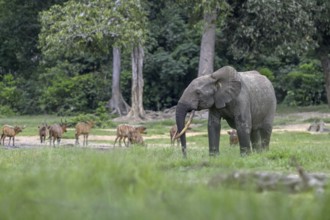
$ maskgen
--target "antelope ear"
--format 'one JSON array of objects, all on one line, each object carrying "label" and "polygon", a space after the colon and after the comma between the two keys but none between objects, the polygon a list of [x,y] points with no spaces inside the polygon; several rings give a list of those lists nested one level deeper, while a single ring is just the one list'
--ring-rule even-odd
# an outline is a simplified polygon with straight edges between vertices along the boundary
[{"label": "antelope ear", "polygon": [[212,72],[212,77],[217,80],[215,81],[217,90],[215,93],[215,104],[217,109],[225,107],[226,103],[228,103],[238,96],[241,90],[241,81],[239,76],[237,72],[234,68],[227,66],[220,69],[213,73]]}]

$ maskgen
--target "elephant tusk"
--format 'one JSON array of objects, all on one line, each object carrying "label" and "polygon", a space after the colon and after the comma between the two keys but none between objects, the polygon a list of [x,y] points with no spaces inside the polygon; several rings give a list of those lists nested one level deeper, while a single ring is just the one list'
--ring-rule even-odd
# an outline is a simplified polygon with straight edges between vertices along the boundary
[{"label": "elephant tusk", "polygon": [[194,109],[191,113],[189,118],[185,126],[179,134],[177,134],[177,131],[175,134],[172,139],[172,141],[173,141],[181,137],[186,131],[190,125],[192,121],[195,111]]},{"label": "elephant tusk", "polygon": [[178,138],[176,138],[177,133],[177,129],[172,137],[171,141],[173,142],[174,141]]}]

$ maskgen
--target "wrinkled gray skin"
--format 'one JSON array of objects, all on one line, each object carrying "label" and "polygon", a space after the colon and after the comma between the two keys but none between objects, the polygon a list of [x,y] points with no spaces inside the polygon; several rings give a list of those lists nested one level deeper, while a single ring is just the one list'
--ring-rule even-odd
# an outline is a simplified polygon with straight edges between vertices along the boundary
[{"label": "wrinkled gray skin", "polygon": [[[236,129],[239,137],[240,153],[243,156],[251,153],[252,149],[258,152],[269,149],[269,144],[272,131],[272,125],[276,108],[276,99],[273,87],[270,81],[256,71],[242,72],[238,72],[232,67],[226,66],[211,74],[199,77],[193,80],[185,90],[177,104],[176,113],[176,121],[178,129],[178,133],[183,129],[186,115],[193,110],[209,109],[208,128],[209,150],[210,155],[218,155],[219,151],[221,123],[220,122],[222,118],[226,120],[231,128]],[[183,153],[186,157],[186,137],[184,133],[180,138]]]}]

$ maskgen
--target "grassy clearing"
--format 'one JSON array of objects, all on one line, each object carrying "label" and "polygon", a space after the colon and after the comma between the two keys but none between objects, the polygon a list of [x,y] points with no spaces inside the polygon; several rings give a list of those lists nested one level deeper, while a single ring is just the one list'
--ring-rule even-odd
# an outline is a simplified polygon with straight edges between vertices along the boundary
[{"label": "grassy clearing", "polygon": [[[312,134],[305,132],[279,132],[273,134],[270,151],[260,154],[254,154],[244,158],[240,157],[238,147],[229,147],[227,135],[221,136],[221,155],[216,158],[208,156],[207,134],[188,137],[188,159],[183,159],[179,147],[169,147],[169,139],[162,136],[168,135],[168,128],[173,124],[172,120],[145,124],[148,128],[148,136],[159,135],[159,138],[148,140],[148,147],[137,146],[104,150],[63,146],[56,148],[49,147],[28,149],[10,148],[0,148],[0,219],[165,219],[271,219],[327,219],[329,215],[330,196],[329,185],[323,195],[317,195],[313,190],[297,194],[291,194],[281,191],[256,192],[256,188],[243,189],[235,185],[211,185],[210,181],[219,174],[230,173],[236,171],[265,171],[287,173],[296,173],[296,169],[291,164],[291,159],[294,155],[307,172],[322,172],[330,175],[329,144],[330,134]],[[19,124],[26,124],[35,128],[43,118],[42,116],[30,117],[11,118]],[[206,121],[194,121],[198,126],[193,128],[194,132],[206,132]],[[95,134],[104,134],[104,130],[94,129]],[[4,122],[9,123],[8,119],[0,119],[0,123]],[[59,119],[54,116],[54,121]]]},{"label": "grassy clearing", "polygon": [[298,113],[307,112],[314,112],[329,113],[329,107],[326,105],[307,106],[302,107],[298,106],[294,107],[289,107],[285,105],[278,105],[277,108],[277,113],[282,114]]},{"label": "grassy clearing", "polygon": [[[272,147],[272,151],[262,154],[255,154],[245,158],[238,157],[238,150],[234,148],[222,147],[222,156],[215,158],[209,158],[205,147],[190,147],[188,159],[182,159],[181,152],[176,148],[146,148],[137,146],[127,149],[121,149],[102,151],[88,149],[68,148],[20,149],[1,149],[0,166],[0,219],[189,219],[304,219],[321,219],[329,213],[327,207],[330,203],[330,194],[326,191],[325,195],[318,197],[312,191],[302,194],[287,194],[283,192],[270,192],[258,193],[252,188],[248,190],[243,190],[233,186],[221,186],[213,187],[209,185],[209,181],[216,175],[237,170],[253,171],[258,170],[266,170],[286,172],[295,172],[294,168],[289,165],[290,156],[295,155],[307,170],[324,171],[329,171],[330,163],[327,159],[326,155],[329,151],[325,145],[304,146],[309,137],[296,133],[298,139],[302,141],[302,147],[298,150],[296,145],[289,148],[278,144]],[[288,142],[293,140],[288,137]]]}]

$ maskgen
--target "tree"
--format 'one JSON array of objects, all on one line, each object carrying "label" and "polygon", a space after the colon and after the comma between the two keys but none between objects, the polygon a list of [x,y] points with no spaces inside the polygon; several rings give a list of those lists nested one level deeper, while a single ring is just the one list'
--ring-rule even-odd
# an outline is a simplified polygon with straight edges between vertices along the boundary
[{"label": "tree", "polygon": [[140,0],[130,0],[132,1],[127,1],[122,5],[123,13],[126,19],[127,29],[123,29],[125,30],[123,35],[124,43],[130,45],[132,61],[132,88],[131,109],[127,116],[137,119],[144,119],[145,113],[143,106],[143,85],[144,87],[143,78],[143,67],[144,55],[143,44],[145,40],[146,28],[146,15],[144,10],[141,4]]},{"label": "tree", "polygon": [[143,67],[144,51],[142,45],[137,45],[139,46],[134,47],[132,53],[132,104],[130,112],[128,113],[128,117],[130,117],[140,119],[144,119],[145,117],[145,112],[143,106],[143,88],[144,84],[143,77]]},{"label": "tree", "polygon": [[228,49],[228,54],[234,55],[235,59],[246,60],[257,59],[263,56],[271,55],[284,56],[300,56],[312,52],[320,59],[323,67],[328,103],[330,108],[330,60],[329,56],[330,44],[330,3],[326,0],[296,0],[282,1],[268,0],[264,1],[252,0],[246,1],[236,2],[230,5],[233,9],[231,16],[229,16],[224,30],[224,34],[227,38],[227,44],[231,46]]},{"label": "tree", "polygon": [[38,64],[38,57],[40,53],[37,46],[38,33],[40,29],[40,25],[38,19],[38,12],[46,9],[55,3],[59,4],[66,0],[51,0],[39,2],[32,0],[0,0],[0,38],[1,42],[0,51],[0,74],[5,73],[19,73],[28,77]]},{"label": "tree", "polygon": [[314,2],[307,0],[291,0],[285,1],[267,0],[263,1],[253,0],[246,1],[247,0],[231,3],[232,12],[227,18],[225,26],[223,30],[223,34],[226,38],[226,42],[228,54],[233,56],[236,60],[247,60],[256,59],[270,54],[280,56],[289,56],[305,54],[308,50],[315,47],[315,42],[312,37],[315,32],[314,24],[311,18],[309,8],[316,7]]},{"label": "tree", "polygon": [[200,25],[191,24],[191,18],[189,14],[191,10],[191,6],[187,7],[180,7],[180,2],[173,1],[153,1],[148,10],[148,30],[148,37],[145,44],[144,83],[144,106],[149,109],[158,111],[165,108],[169,108],[176,104],[184,87],[194,78],[197,76],[201,30]]},{"label": "tree", "polygon": [[15,110],[21,113],[35,113],[38,109],[37,100],[35,97],[39,95],[39,86],[35,79],[38,78],[38,69],[40,58],[40,51],[38,48],[38,34],[40,30],[40,23],[38,19],[38,13],[43,10],[47,9],[54,4],[61,4],[67,0],[49,0],[45,1],[27,0],[0,0],[0,81],[2,76],[8,74],[12,74],[17,84],[17,93],[15,106]]},{"label": "tree", "polygon": [[217,10],[213,10],[208,12],[206,10],[204,13],[204,28],[201,42],[200,51],[200,56],[198,72],[198,76],[200,76],[213,73],[214,71],[215,42],[216,38],[216,22],[218,15],[218,14]]},{"label": "tree", "polygon": [[328,104],[330,108],[330,51],[330,2],[326,0],[317,0],[316,2],[318,6],[312,14],[314,17],[314,23],[317,30],[314,37],[317,41],[318,46],[315,51],[321,62],[324,74],[325,84],[327,96]]},{"label": "tree", "polygon": [[[138,45],[143,42],[144,34],[144,13],[140,5],[139,0],[121,1],[104,0],[96,1],[76,1],[72,0],[61,6],[56,5],[48,11],[44,12],[41,17],[43,29],[40,35],[40,44],[45,57],[53,57],[57,54],[61,57],[72,57],[72,53],[79,54],[87,52],[93,54],[100,59],[105,56],[109,56],[111,47],[131,50]],[[118,62],[119,55],[114,48],[114,56],[115,69],[114,74],[113,96],[110,103],[117,113],[127,112],[127,105],[121,97],[119,84],[119,75],[120,71],[116,67],[120,68]],[[132,98],[132,105],[134,100]]]},{"label": "tree", "polygon": [[[218,19],[225,17],[228,12],[228,3],[224,0],[218,1],[214,0],[210,1],[198,0],[193,1],[194,7],[194,13],[203,15],[203,21],[204,25],[200,47],[200,54],[198,72],[198,76],[207,74],[211,74],[214,70],[215,47],[216,37],[216,32],[217,22],[219,25]],[[191,3],[191,1],[188,2]]]},{"label": "tree", "polygon": [[128,113],[130,107],[129,106],[125,101],[122,95],[120,87],[120,83],[121,63],[121,53],[119,48],[115,47],[113,47],[113,62],[112,83],[112,96],[109,102],[108,107],[111,109],[113,109],[112,113],[115,114],[123,115]]},{"label": "tree", "polygon": [[146,20],[146,15],[142,6],[140,0],[132,0],[128,1],[117,1],[116,5],[124,18],[120,21],[122,22],[119,44],[123,45],[130,45],[127,47],[131,50],[132,68],[132,83],[131,108],[127,115],[129,117],[140,119],[144,119],[145,113],[143,106],[143,67],[144,51],[142,46],[143,42],[144,44],[146,27],[145,28]]},{"label": "tree", "polygon": [[210,74],[214,72],[215,45],[216,39],[216,32],[217,24],[222,23],[217,20],[222,20],[228,13],[229,8],[227,3],[225,0],[217,1],[205,1],[201,0],[203,1],[198,1],[195,8],[202,9],[204,25],[201,43],[200,50],[200,56],[198,72],[198,76],[204,75],[206,74]]}]

